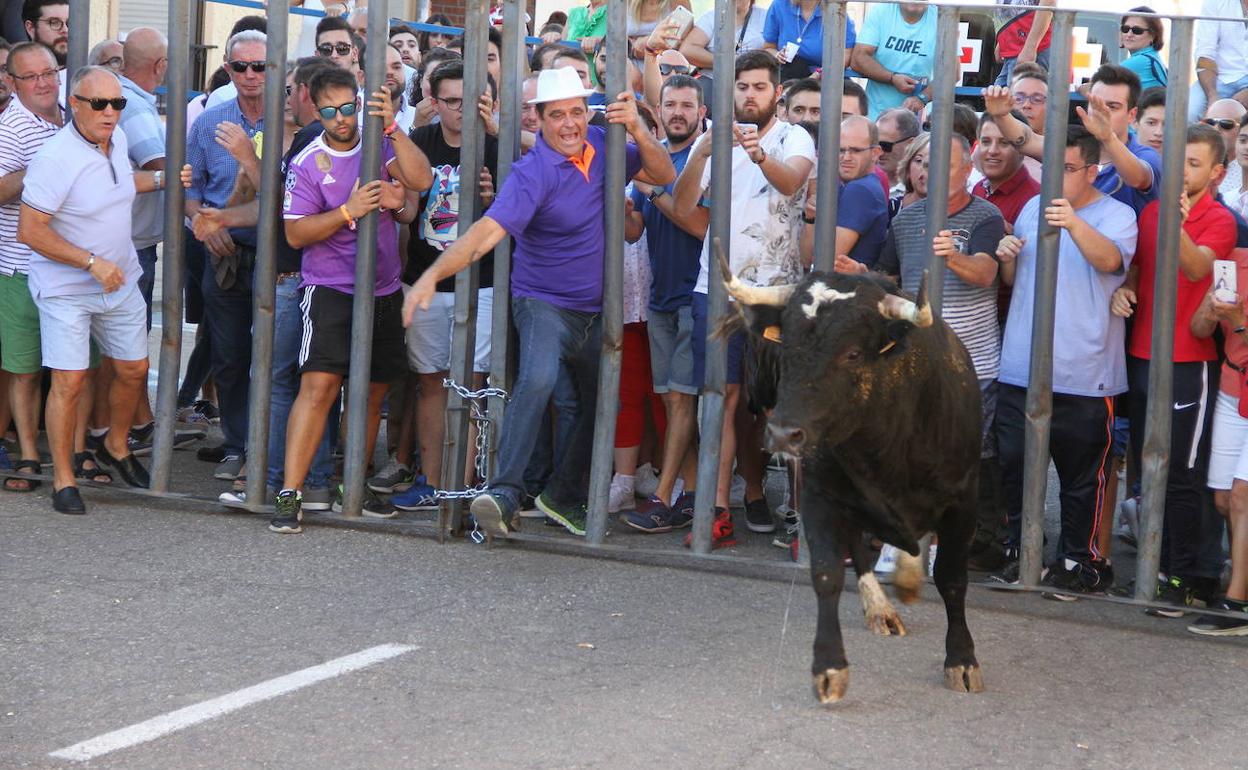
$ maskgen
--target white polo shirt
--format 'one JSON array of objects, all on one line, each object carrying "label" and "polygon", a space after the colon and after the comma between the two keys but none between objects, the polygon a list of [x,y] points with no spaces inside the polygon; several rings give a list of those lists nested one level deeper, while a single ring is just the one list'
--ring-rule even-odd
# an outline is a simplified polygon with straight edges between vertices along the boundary
[{"label": "white polo shirt", "polygon": [[1201,9],[1201,16],[1233,18],[1244,18],[1244,22],[1198,20],[1195,25],[1195,58],[1203,57],[1214,61],[1218,67],[1217,79],[1220,83],[1229,84],[1248,76],[1248,17],[1239,0],[1204,0]]},{"label": "white polo shirt", "polygon": [[[14,94],[7,109],[0,113],[0,176],[25,170],[39,149],[59,131],[60,127],[35,114],[25,107],[18,96]],[[31,257],[31,249],[16,240],[20,206],[20,200],[15,200],[8,204],[0,207],[0,274],[11,276],[17,273],[26,274]]]},{"label": "white polo shirt", "polygon": [[[136,193],[126,137],[121,127],[115,129],[111,142],[111,154],[106,157],[98,146],[85,139],[71,122],[43,145],[28,166],[21,203],[51,216],[51,228],[66,241],[117,263],[125,274],[127,283],[137,282],[142,272],[132,240],[131,212]],[[100,293],[101,285],[84,269],[53,261],[35,252],[29,265],[29,284],[33,298]]]}]

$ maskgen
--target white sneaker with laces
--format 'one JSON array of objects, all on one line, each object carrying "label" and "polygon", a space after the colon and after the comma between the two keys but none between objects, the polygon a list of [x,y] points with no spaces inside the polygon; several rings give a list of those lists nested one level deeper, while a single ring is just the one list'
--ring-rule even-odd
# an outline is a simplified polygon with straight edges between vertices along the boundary
[{"label": "white sneaker with laces", "polygon": [[622,510],[631,510],[635,508],[635,499],[634,495],[635,477],[615,474],[612,480],[609,494],[608,513],[618,513]]},{"label": "white sneaker with laces", "polygon": [[873,571],[877,573],[886,574],[893,574],[896,570],[898,553],[898,549],[888,544],[884,544],[882,548]]},{"label": "white sneaker with laces", "polygon": [[658,474],[651,464],[648,463],[636,469],[634,477],[634,492],[635,496],[648,499],[656,493],[659,482]]}]

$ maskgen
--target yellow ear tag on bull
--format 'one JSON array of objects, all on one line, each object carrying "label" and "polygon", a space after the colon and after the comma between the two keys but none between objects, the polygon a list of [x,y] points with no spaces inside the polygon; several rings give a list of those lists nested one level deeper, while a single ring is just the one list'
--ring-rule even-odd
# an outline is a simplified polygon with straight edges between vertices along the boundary
[{"label": "yellow ear tag on bull", "polygon": [[781,343],[781,331],[779,325],[772,325],[765,328],[762,336],[766,339],[776,343]]}]

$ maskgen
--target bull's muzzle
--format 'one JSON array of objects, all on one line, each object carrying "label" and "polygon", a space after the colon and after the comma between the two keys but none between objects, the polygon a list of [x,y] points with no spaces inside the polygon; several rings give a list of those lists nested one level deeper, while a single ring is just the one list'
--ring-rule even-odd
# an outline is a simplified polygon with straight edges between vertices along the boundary
[{"label": "bull's muzzle", "polygon": [[767,427],[767,447],[770,452],[781,453],[794,457],[799,457],[806,440],[806,434],[802,428],[788,426],[776,423],[769,423]]}]

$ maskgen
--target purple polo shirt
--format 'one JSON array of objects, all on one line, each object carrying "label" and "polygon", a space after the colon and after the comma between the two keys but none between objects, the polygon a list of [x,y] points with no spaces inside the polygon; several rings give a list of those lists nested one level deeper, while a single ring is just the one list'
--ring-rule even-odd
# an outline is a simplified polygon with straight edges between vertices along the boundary
[{"label": "purple polo shirt", "polygon": [[[584,157],[588,162],[585,168],[549,147],[539,135],[534,148],[515,163],[487,214],[515,239],[511,288],[513,296],[539,299],[569,311],[601,312],[603,288],[606,130],[589,125]],[[635,145],[626,145],[626,179],[634,177],[641,169],[640,155]],[[618,190],[610,197],[613,202],[623,206],[624,190]]]}]

